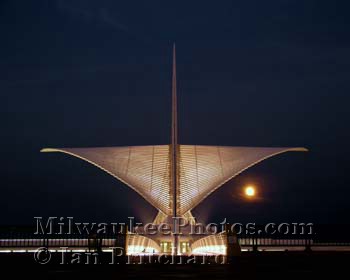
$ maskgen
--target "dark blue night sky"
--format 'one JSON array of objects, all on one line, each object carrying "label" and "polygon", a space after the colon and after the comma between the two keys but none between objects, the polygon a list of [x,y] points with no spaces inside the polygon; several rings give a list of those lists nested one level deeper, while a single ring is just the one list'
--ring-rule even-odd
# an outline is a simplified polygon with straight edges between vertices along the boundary
[{"label": "dark blue night sky", "polygon": [[[41,147],[81,147],[168,144],[170,140],[171,63],[172,42],[177,42],[179,117],[179,142],[185,144],[244,146],[304,146],[310,149],[310,153],[288,153],[266,161],[243,173],[213,194],[193,211],[201,221],[221,221],[225,217],[231,221],[269,222],[285,221],[325,223],[347,223],[349,211],[349,175],[350,31],[349,4],[345,1],[257,1],[56,1],[29,1],[1,0],[0,5],[0,97],[1,131],[0,206],[1,224],[33,224],[35,216],[71,216],[80,221],[123,221],[130,215],[149,222],[156,213],[155,209],[130,189],[110,176],[83,161],[59,154],[40,154]],[[239,200],[236,195],[245,183],[255,183],[261,191],[262,199],[255,203]]]}]

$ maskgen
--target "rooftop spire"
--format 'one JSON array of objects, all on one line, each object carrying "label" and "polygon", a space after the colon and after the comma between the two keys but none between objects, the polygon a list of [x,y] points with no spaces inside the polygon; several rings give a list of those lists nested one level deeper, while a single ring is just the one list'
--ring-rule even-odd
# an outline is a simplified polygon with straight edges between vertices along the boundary
[{"label": "rooftop spire", "polygon": [[176,72],[176,51],[175,42],[173,45],[173,60],[172,79],[172,143],[175,147],[177,144],[177,91]]},{"label": "rooftop spire", "polygon": [[[171,184],[172,202],[171,200],[172,206],[172,211],[173,217],[177,217],[177,206],[178,200],[177,202],[178,192],[178,173],[177,168],[178,170],[177,161],[178,148],[177,133],[177,98],[176,75],[176,48],[174,42],[173,47],[173,60],[172,83],[172,128],[171,139],[172,137],[171,146]],[[177,255],[178,242],[178,238],[176,234],[174,234],[173,254]],[[176,222],[174,218],[174,227],[176,226]]]}]

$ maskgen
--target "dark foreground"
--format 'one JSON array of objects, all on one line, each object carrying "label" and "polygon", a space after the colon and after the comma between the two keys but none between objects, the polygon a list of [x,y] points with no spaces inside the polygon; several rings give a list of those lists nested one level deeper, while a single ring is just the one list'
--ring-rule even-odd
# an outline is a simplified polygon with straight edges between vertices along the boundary
[{"label": "dark foreground", "polygon": [[108,264],[110,261],[109,256],[105,256],[105,260],[102,260],[102,264],[92,264],[88,265],[84,264],[70,264],[70,256],[65,260],[69,263],[63,265],[59,263],[62,261],[61,255],[54,255],[49,264],[40,264],[36,263],[32,253],[8,254],[0,254],[0,263],[2,272],[10,272],[11,278],[18,279],[124,279],[173,279],[177,278],[188,279],[313,279],[321,276],[322,279],[337,276],[348,275],[350,267],[350,252],[313,252],[309,253],[303,252],[267,252],[253,253],[245,252],[241,257],[237,257],[232,260],[230,264],[215,264],[215,262],[204,264],[197,262],[197,264],[173,264],[170,262],[167,264],[117,264],[118,260],[112,265]]}]

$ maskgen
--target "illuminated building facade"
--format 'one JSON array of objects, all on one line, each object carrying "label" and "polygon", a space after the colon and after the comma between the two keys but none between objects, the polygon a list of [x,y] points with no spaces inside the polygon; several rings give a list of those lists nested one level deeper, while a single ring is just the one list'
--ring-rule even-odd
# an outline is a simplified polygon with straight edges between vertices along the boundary
[{"label": "illuminated building facade", "polygon": [[[181,217],[193,223],[195,221],[190,211],[222,185],[250,167],[267,158],[289,151],[306,151],[306,148],[258,147],[237,147],[190,145],[178,144],[177,121],[176,57],[174,45],[173,52],[172,98],[172,115],[171,144],[165,145],[85,148],[43,148],[41,152],[61,152],[85,160],[113,176],[134,190],[159,211],[153,223],[158,224],[169,221],[169,217]],[[201,253],[216,250],[223,251],[224,246],[219,235],[194,241],[188,236],[181,236],[180,241],[178,235],[167,237],[148,237],[140,235],[130,235],[128,249],[129,253],[146,252],[187,253],[191,251]]]}]

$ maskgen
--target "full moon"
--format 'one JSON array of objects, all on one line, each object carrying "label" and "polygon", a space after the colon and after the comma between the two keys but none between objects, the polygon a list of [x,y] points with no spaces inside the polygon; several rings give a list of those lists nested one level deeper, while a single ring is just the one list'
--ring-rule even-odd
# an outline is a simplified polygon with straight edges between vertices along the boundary
[{"label": "full moon", "polygon": [[255,194],[255,188],[252,186],[248,186],[245,188],[245,192],[246,196],[251,197],[253,197]]}]

